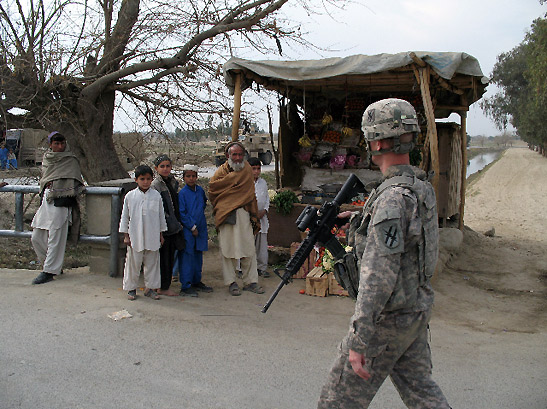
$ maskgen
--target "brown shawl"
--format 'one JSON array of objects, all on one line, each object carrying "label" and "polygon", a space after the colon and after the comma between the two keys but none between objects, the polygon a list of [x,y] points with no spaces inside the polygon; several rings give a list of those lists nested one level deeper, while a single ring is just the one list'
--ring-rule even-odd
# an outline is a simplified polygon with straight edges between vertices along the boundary
[{"label": "brown shawl", "polygon": [[47,200],[51,202],[56,198],[65,197],[75,197],[82,193],[85,188],[81,173],[79,161],[67,144],[64,152],[53,152],[51,148],[46,151],[43,157],[42,168],[42,176],[40,180],[40,194],[42,194],[47,184],[51,184],[50,189],[50,193]]},{"label": "brown shawl", "polygon": [[[42,194],[47,185],[51,186],[47,201],[52,202],[57,198],[68,197],[78,197],[85,189],[84,182],[81,175],[80,165],[78,160],[67,144],[64,152],[53,152],[50,147],[43,156],[42,169],[42,176],[40,180],[40,194]],[[79,240],[81,224],[81,217],[78,202],[72,209],[71,215],[72,219],[68,238],[71,243],[76,244]]]},{"label": "brown shawl", "polygon": [[254,187],[254,181],[250,165],[246,162],[243,170],[236,172],[226,162],[220,166],[210,180],[208,191],[210,200],[212,204],[215,223],[217,230],[223,224],[229,214],[233,211],[241,207],[250,214],[252,228],[255,235],[260,229],[260,224],[257,217],[258,211]]}]

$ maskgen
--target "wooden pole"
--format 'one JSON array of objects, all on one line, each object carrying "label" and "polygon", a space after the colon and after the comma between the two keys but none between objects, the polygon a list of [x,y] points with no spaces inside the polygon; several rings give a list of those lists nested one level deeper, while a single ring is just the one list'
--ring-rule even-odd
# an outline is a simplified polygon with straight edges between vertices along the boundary
[{"label": "wooden pole", "polygon": [[467,154],[467,135],[466,130],[467,114],[466,110],[460,113],[461,121],[461,137],[462,143],[461,148],[462,154],[461,179],[460,196],[459,219],[459,229],[463,231],[464,225],[464,216],[465,200],[466,188]]},{"label": "wooden pole", "polygon": [[269,128],[270,139],[273,153],[274,153],[274,157],[276,184],[276,189],[280,189],[281,187],[280,181],[279,166],[279,153],[277,149],[275,148],[273,132],[273,127],[271,113],[271,109],[270,105],[267,105],[267,109]]},{"label": "wooden pole", "polygon": [[419,67],[424,68],[427,66],[427,63],[417,56],[414,52],[410,52],[409,55],[411,58]]},{"label": "wooden pole", "polygon": [[435,119],[434,110],[429,87],[430,81],[430,77],[429,66],[422,68],[418,68],[420,76],[420,85],[423,104],[427,121],[427,139],[429,142],[431,157],[431,162],[434,173],[432,184],[437,194],[438,192],[438,183],[440,170],[439,163],[438,143]]},{"label": "wooden pole", "polygon": [[241,73],[237,72],[235,76],[234,97],[233,121],[232,130],[232,141],[238,141],[239,137],[240,109],[241,111],[241,98],[242,94],[241,87]]}]

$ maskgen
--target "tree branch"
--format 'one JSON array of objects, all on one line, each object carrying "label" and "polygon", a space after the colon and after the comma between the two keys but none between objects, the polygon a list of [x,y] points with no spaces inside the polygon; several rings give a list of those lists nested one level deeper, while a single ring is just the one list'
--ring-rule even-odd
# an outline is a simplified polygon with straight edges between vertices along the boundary
[{"label": "tree branch", "polygon": [[68,71],[69,68],[73,62],[80,43],[82,40],[84,36],[84,31],[86,26],[87,18],[87,14],[85,11],[87,11],[88,5],[88,0],[84,0],[84,14],[83,20],[81,24],[81,28],[75,45],[76,46],[72,47],[71,54],[68,59],[64,69],[62,71],[64,75],[66,75]]},{"label": "tree branch", "polygon": [[180,73],[186,75],[197,70],[197,67],[194,65],[190,65],[185,67],[176,67],[169,69],[163,71],[149,78],[117,85],[112,86],[112,89],[123,91],[135,88],[141,86],[146,85],[157,82],[162,78],[168,75],[176,73]]},{"label": "tree branch", "polygon": [[21,4],[19,0],[16,0],[16,2],[20,17],[23,23],[23,26],[25,30],[25,32],[29,41],[30,44],[31,42],[31,36],[29,31],[29,27],[25,17],[23,9]]},{"label": "tree branch", "polygon": [[[198,46],[206,40],[220,34],[232,31],[250,28],[268,15],[281,8],[288,0],[278,0],[273,2],[270,0],[259,0],[252,3],[234,10],[226,14],[226,16],[220,20],[220,23],[192,37],[181,49],[175,56],[168,58],[163,58],[150,61],[141,62],[105,75],[85,88],[82,93],[83,96],[91,100],[95,100],[103,89],[121,78],[136,74],[140,72],[158,69],[168,69],[178,66],[183,66],[188,62],[191,50]],[[242,20],[235,19],[247,10],[270,2],[270,6],[258,10],[252,15]],[[139,0],[127,0],[126,2],[135,1]]]},{"label": "tree branch", "polygon": [[0,6],[0,11],[4,19],[10,28],[11,31],[15,42],[16,47],[19,53],[19,54],[24,55],[25,51],[22,45],[22,43],[20,39],[17,34],[17,32],[9,16],[3,7],[1,3]]},{"label": "tree branch", "polygon": [[121,6],[116,24],[110,37],[107,36],[105,42],[105,51],[97,69],[101,69],[105,66],[110,67],[107,69],[117,69],[117,64],[112,62],[123,55],[131,34],[133,28],[138,19],[140,4],[140,0],[124,0],[121,4]]}]

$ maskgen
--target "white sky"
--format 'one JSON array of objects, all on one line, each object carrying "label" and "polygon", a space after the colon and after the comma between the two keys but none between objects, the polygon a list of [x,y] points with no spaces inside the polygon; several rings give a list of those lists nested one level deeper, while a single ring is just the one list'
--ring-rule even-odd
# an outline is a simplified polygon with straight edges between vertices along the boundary
[{"label": "white sky", "polygon": [[[439,51],[464,52],[477,58],[486,77],[490,76],[498,54],[511,50],[521,42],[534,19],[546,15],[547,3],[541,5],[538,0],[359,0],[345,10],[332,10],[332,18],[326,15],[309,17],[301,11],[288,7],[284,10],[291,18],[302,21],[302,30],[309,33],[308,40],[319,47],[337,51],[327,52],[286,50],[287,54],[282,57],[276,56],[271,59],[316,59],[335,56],[341,57],[358,54],[396,53],[406,51]],[[496,135],[500,133],[489,119],[484,116],[477,102],[471,106],[468,116],[468,134],[473,135]],[[492,96],[495,92],[494,86],[490,85],[485,96]],[[242,58],[269,59],[262,57],[237,55]],[[459,123],[459,116],[453,114],[451,119]]]},{"label": "white sky", "polygon": [[[547,11],[547,2],[541,5],[538,0],[356,0],[344,10],[329,8],[329,14],[309,16],[291,0],[280,10],[292,20],[301,22],[301,30],[308,33],[307,39],[319,48],[333,51],[318,51],[314,49],[292,49],[284,44],[284,56],[275,55],[269,56],[259,55],[251,48],[239,49],[237,57],[258,60],[272,59],[281,60],[318,59],[329,57],[343,57],[356,54],[372,55],[382,53],[395,53],[407,51],[435,51],[464,52],[477,58],[485,76],[489,77],[499,54],[509,51],[522,42],[534,19],[544,16]],[[486,118],[476,101],[468,111],[467,131],[471,136],[482,135],[492,136],[500,134],[490,119]],[[122,112],[117,111],[114,128],[123,130],[129,123]],[[251,91],[243,93],[243,100],[253,104],[258,104]],[[265,113],[257,120],[262,127],[267,130],[267,117]],[[497,90],[490,84],[484,97],[492,96]],[[274,107],[274,132],[278,131],[278,115]],[[459,123],[460,117],[454,114],[448,119]],[[170,124],[164,124],[167,130],[172,130]],[[322,0],[315,0],[316,5]]]}]

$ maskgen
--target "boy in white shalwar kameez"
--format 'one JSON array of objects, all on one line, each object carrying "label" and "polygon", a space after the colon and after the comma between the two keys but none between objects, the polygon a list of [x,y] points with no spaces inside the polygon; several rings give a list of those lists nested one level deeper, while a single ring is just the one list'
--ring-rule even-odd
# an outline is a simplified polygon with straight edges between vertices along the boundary
[{"label": "boy in white shalwar kameez", "polygon": [[251,157],[248,161],[251,166],[253,174],[253,178],[255,183],[255,194],[257,202],[258,212],[257,217],[260,221],[261,228],[259,233],[255,237],[255,246],[256,250],[258,275],[267,278],[271,276],[267,270],[268,260],[268,248],[267,237],[269,226],[269,222],[267,214],[269,210],[270,201],[268,193],[268,187],[266,181],[260,177],[261,173],[261,161],[257,158]]},{"label": "boy in white shalwar kameez", "polygon": [[145,289],[144,295],[156,299],[160,299],[155,290],[161,286],[159,250],[164,241],[162,232],[168,230],[164,214],[162,198],[158,191],[150,188],[153,178],[153,172],[151,168],[140,164],[135,170],[135,180],[138,187],[128,192],[125,197],[120,222],[119,231],[124,234],[124,242],[127,246],[127,251],[123,282],[123,289],[128,291],[128,300],[135,300],[141,268],[143,264]]}]

